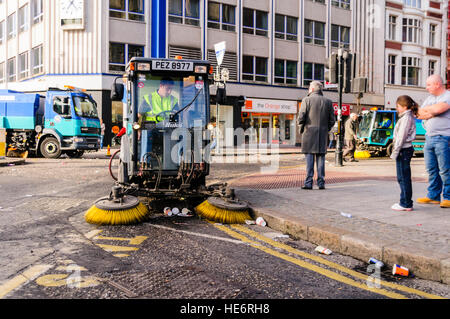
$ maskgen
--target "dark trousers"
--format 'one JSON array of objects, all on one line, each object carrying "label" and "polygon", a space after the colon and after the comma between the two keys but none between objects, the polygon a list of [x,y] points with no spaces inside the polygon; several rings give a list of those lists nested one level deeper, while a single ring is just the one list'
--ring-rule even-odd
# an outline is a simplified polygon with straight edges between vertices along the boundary
[{"label": "dark trousers", "polygon": [[396,160],[397,178],[401,190],[400,199],[400,203],[399,203],[402,207],[409,208],[413,208],[412,193],[411,168],[410,165],[411,159],[414,153],[414,147],[406,148],[401,150]]},{"label": "dark trousers", "polygon": [[325,185],[325,154],[305,154],[306,160],[306,171],[307,175],[305,181],[304,186],[311,187],[312,187],[313,183],[314,171],[314,165],[316,162],[317,170],[317,185],[320,187]]}]

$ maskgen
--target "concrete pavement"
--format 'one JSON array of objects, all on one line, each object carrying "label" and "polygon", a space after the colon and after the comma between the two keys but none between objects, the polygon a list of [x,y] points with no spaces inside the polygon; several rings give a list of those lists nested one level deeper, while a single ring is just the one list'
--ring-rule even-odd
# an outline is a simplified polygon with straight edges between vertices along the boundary
[{"label": "concrete pavement", "polygon": [[20,165],[25,163],[25,159],[19,158],[1,157],[0,158],[0,168],[1,166],[16,165]]},{"label": "concrete pavement", "polygon": [[[237,197],[249,203],[256,217],[262,216],[271,228],[288,234],[292,237],[324,246],[335,252],[350,256],[366,262],[372,257],[383,261],[389,270],[394,263],[409,268],[412,274],[420,278],[450,284],[450,209],[444,209],[437,205],[423,205],[414,203],[414,212],[399,212],[391,210],[391,206],[399,201],[400,191],[396,178],[394,162],[388,158],[380,159],[361,160],[356,163],[344,163],[344,167],[335,167],[334,162],[334,154],[328,154],[326,168],[326,190],[318,190],[315,184],[313,190],[301,190],[306,172],[303,164],[297,167],[281,168],[275,173],[260,173],[236,179],[229,183],[236,191]],[[426,195],[427,177],[422,158],[413,158],[412,164],[413,186],[413,199]]]}]

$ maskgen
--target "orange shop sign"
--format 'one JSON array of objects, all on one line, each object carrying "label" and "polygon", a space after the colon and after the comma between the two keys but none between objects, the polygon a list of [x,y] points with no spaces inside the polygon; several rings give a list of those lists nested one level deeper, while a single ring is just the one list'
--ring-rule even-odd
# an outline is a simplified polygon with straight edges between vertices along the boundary
[{"label": "orange shop sign", "polygon": [[242,112],[263,113],[274,113],[293,114],[297,114],[297,101],[270,100],[262,99],[247,99],[244,106],[242,108]]}]

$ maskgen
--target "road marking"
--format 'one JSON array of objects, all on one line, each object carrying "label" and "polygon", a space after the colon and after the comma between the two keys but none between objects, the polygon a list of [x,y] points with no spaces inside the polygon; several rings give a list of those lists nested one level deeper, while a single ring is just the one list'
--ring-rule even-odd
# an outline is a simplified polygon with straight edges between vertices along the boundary
[{"label": "road marking", "polygon": [[403,295],[383,289],[379,288],[373,288],[349,278],[331,271],[309,263],[300,260],[285,254],[264,246],[260,245],[254,245],[256,242],[226,227],[226,226],[214,224],[215,227],[225,232],[234,238],[238,238],[246,242],[250,243],[251,246],[258,249],[271,255],[292,263],[303,268],[307,269],[320,274],[324,276],[329,278],[357,288],[378,294],[383,295],[390,298],[399,299],[407,299],[407,297]]},{"label": "road marking", "polygon": [[135,251],[140,250],[136,247],[132,247],[122,246],[110,245],[98,244],[96,245],[100,247],[103,249],[108,252],[122,252],[131,251]]},{"label": "road marking", "polygon": [[54,266],[48,265],[37,265],[31,267],[25,271],[21,274],[17,276],[5,283],[0,286],[0,299],[2,299],[12,291],[18,288],[32,280],[33,280]]},{"label": "road marking", "polygon": [[[233,228],[243,232],[254,238],[256,238],[269,244],[277,248],[283,249],[289,252],[297,255],[302,257],[310,259],[322,264],[348,274],[359,279],[366,280],[371,276],[367,276],[338,264],[327,260],[318,256],[313,255],[303,252],[283,243],[277,242],[245,227],[240,225],[232,225]],[[405,292],[422,296],[427,298],[434,299],[446,299],[443,297],[431,294],[418,290],[404,286],[380,280],[379,283],[384,286]]]},{"label": "road marking", "polygon": [[96,236],[104,230],[93,229],[95,230],[93,230],[89,232],[84,235],[86,238],[91,239]]},{"label": "road marking", "polygon": [[130,245],[139,245],[143,242],[149,237],[145,236],[137,236],[133,238],[129,238],[113,237],[106,237],[98,236],[92,239],[97,240],[104,240],[123,241],[128,241]]},{"label": "road marking", "polygon": [[239,240],[235,240],[227,238],[210,235],[206,234],[190,232],[191,231],[180,230],[165,226],[152,224],[148,224],[153,227],[172,231],[186,234],[201,237],[223,241],[232,243],[237,244],[243,244],[247,245],[247,243],[245,243]]}]

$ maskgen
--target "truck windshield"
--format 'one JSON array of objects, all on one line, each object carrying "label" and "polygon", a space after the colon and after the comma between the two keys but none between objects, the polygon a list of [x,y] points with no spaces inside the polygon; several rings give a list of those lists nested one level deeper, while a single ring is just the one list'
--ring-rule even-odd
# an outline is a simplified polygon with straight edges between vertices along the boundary
[{"label": "truck windshield", "polygon": [[371,128],[371,125],[374,114],[375,113],[371,112],[363,115],[362,119],[359,125],[359,136],[362,137],[369,137],[370,132]]},{"label": "truck windshield", "polygon": [[87,96],[73,96],[73,98],[74,108],[76,113],[79,117],[98,118],[98,115],[96,103],[93,101]]},{"label": "truck windshield", "polygon": [[203,75],[179,76],[158,76],[150,74],[139,74],[137,84],[137,102],[138,114],[147,122],[151,122],[160,123],[169,119],[169,115],[178,111],[190,103],[194,103],[178,114],[178,121],[183,127],[188,128],[199,125],[204,127],[207,123],[206,95],[207,93],[205,86],[207,82]]}]

